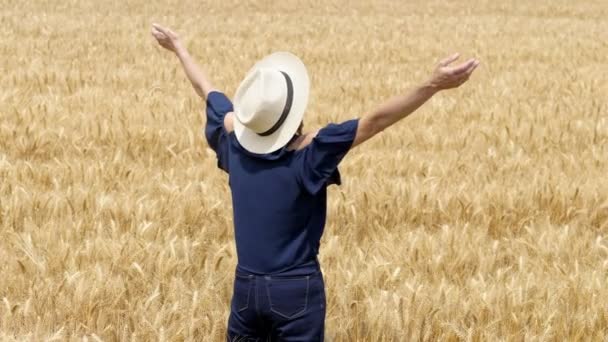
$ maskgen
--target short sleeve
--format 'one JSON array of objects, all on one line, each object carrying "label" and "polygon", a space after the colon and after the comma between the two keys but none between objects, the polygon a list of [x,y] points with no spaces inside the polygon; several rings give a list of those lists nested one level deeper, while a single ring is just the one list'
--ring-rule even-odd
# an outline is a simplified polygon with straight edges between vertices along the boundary
[{"label": "short sleeve", "polygon": [[207,120],[204,132],[209,146],[215,151],[218,162],[218,167],[228,173],[229,168],[228,161],[228,151],[229,147],[228,140],[228,133],[224,126],[224,118],[226,114],[233,111],[233,103],[221,92],[214,91],[210,93],[209,92],[206,103],[206,114]]},{"label": "short sleeve", "polygon": [[330,124],[320,130],[310,144],[301,151],[300,179],[303,186],[308,192],[314,195],[325,186],[333,184],[341,185],[341,179],[338,166],[351,147],[355,138],[358,125],[358,119],[352,119],[339,124]]}]

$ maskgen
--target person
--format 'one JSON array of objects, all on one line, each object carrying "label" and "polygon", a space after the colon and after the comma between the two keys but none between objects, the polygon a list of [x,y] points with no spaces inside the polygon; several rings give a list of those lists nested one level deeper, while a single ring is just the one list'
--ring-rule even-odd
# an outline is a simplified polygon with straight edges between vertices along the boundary
[{"label": "person", "polygon": [[216,154],[218,167],[227,173],[232,197],[237,258],[231,307],[226,336],[229,341],[323,341],[326,309],[325,285],[317,257],[326,219],[326,189],[329,185],[342,183],[338,165],[348,152],[412,113],[439,91],[457,87],[465,83],[479,64],[479,60],[471,59],[454,66],[458,53],[440,61],[429,79],[406,94],[395,96],[363,116],[336,124],[332,122],[318,131],[301,133],[303,118],[308,100],[310,83],[306,68],[299,58],[288,52],[273,53],[255,64],[238,87],[233,102],[213,85],[182,44],[177,34],[168,28],[153,23],[152,34],[161,46],[176,54],[197,94],[206,100],[206,123],[204,133],[207,141]]}]

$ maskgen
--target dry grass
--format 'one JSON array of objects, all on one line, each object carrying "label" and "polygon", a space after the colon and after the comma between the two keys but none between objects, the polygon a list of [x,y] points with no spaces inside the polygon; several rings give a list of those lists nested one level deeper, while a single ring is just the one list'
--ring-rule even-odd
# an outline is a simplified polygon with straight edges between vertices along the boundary
[{"label": "dry grass", "polygon": [[407,340],[484,341],[606,341],[608,333],[608,83],[607,4],[602,0],[534,2],[496,1],[344,1],[284,2],[192,1],[31,1],[3,0],[0,15],[0,340],[139,340],[223,340],[236,261],[227,177],[215,168],[215,159],[201,135],[204,104],[195,96],[174,58],[157,48],[149,34],[149,24],[156,20],[176,29],[219,86],[231,95],[251,63],[270,51],[286,49],[296,52],[308,64],[313,80],[312,100],[306,121],[308,129],[358,116],[384,99],[424,79],[437,58],[457,50],[480,58],[483,64],[466,87],[438,96],[420,112],[352,152],[343,163],[344,186],[330,189],[329,217],[320,255],[328,290],[327,338],[333,341],[403,341]]}]

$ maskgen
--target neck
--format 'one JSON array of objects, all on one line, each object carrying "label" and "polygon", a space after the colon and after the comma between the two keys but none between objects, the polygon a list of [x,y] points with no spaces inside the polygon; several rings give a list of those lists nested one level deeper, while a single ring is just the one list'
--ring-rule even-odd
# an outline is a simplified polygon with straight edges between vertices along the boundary
[{"label": "neck", "polygon": [[289,144],[288,142],[287,150],[295,150],[299,149],[300,145],[302,145],[303,139],[304,141],[304,136],[300,134],[295,134],[293,138],[291,140]]}]

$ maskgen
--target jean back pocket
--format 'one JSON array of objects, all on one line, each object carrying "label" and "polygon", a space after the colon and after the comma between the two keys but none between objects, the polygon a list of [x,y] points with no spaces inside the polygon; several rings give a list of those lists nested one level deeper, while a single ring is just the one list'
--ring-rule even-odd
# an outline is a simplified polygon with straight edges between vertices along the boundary
[{"label": "jean back pocket", "polygon": [[266,289],[271,311],[286,318],[292,318],[306,311],[308,304],[310,276],[286,277],[267,276],[266,279]]},{"label": "jean back pocket", "polygon": [[235,277],[233,297],[232,302],[233,308],[236,312],[240,312],[247,309],[249,306],[253,281],[253,276],[249,275],[250,276],[238,275],[238,273]]}]

